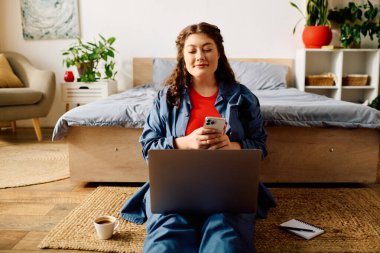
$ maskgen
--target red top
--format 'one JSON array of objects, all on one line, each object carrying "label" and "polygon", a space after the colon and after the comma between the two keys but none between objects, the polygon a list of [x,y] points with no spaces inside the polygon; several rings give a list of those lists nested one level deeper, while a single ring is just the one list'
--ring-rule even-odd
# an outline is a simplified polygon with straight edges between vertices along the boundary
[{"label": "red top", "polygon": [[218,94],[219,88],[213,95],[209,97],[205,97],[196,92],[195,89],[191,88],[189,94],[192,107],[190,114],[190,118],[187,126],[185,134],[188,135],[194,131],[194,130],[199,128],[203,126],[204,122],[206,116],[221,117],[221,116],[215,107],[215,102]]}]

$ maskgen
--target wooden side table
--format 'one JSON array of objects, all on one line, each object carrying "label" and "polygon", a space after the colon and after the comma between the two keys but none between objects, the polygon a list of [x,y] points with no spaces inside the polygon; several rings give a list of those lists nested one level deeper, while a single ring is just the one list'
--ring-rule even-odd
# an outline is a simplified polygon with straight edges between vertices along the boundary
[{"label": "wooden side table", "polygon": [[117,92],[117,85],[116,81],[112,80],[105,80],[91,83],[79,82],[69,82],[61,83],[62,99],[66,104],[65,108],[66,112],[70,109],[70,103],[78,105],[77,106],[98,100],[106,97]]}]

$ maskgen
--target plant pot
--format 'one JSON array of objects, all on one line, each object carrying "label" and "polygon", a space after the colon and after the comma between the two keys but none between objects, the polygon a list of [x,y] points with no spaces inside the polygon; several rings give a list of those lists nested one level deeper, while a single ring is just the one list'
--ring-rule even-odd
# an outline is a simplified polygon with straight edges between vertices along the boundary
[{"label": "plant pot", "polygon": [[360,49],[361,47],[361,43],[358,43],[354,41],[352,43],[348,45],[348,48],[355,49]]},{"label": "plant pot", "polygon": [[77,68],[79,76],[81,76],[89,70],[93,69],[94,65],[94,63],[92,62],[87,62],[83,63],[77,64]]},{"label": "plant pot", "polygon": [[332,37],[332,33],[330,27],[326,26],[305,26],[303,31],[302,38],[306,49],[307,48],[320,48],[325,45],[328,45],[331,41]]}]

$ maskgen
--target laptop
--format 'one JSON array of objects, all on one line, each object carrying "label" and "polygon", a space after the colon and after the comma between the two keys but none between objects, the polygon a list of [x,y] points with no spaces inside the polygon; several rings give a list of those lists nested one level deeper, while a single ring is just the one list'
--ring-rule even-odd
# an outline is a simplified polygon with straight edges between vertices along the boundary
[{"label": "laptop", "polygon": [[149,150],[149,172],[151,203],[151,209],[153,213],[185,213],[206,214],[224,212],[233,212],[242,213],[255,212],[257,207],[257,201],[261,155],[261,150],[257,149],[229,150],[186,150],[171,149],[167,150]]}]

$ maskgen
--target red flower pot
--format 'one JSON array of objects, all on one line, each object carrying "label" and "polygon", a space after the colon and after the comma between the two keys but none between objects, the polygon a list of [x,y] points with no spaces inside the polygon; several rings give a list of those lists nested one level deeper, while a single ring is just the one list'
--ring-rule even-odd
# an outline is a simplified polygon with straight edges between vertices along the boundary
[{"label": "red flower pot", "polygon": [[305,26],[304,29],[302,36],[303,42],[304,42],[305,48],[320,48],[325,45],[328,45],[331,41],[332,37],[332,33],[330,27],[326,26]]},{"label": "red flower pot", "polygon": [[74,79],[74,75],[72,71],[66,71],[64,77],[64,81],[67,82],[73,82],[75,78]]}]

